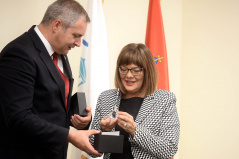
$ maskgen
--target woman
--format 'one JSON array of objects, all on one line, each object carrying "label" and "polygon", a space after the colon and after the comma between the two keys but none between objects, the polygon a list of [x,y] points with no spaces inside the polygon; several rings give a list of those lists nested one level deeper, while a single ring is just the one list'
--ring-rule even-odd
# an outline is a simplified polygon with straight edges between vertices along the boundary
[{"label": "woman", "polygon": [[[157,69],[152,55],[149,49],[143,44],[137,44],[133,43],[125,46],[121,51],[118,58],[115,75],[115,87],[119,89],[108,90],[102,93],[101,94],[98,99],[94,117],[91,128],[103,131],[119,131],[124,137],[124,149],[122,154],[118,153],[104,153],[104,159],[128,159],[138,158],[142,159],[157,158],[163,159],[168,158],[168,159],[173,157],[177,151],[178,147],[179,134],[180,126],[176,108],[176,96],[171,92],[156,89],[157,83]],[[111,112],[115,109],[115,105],[119,111],[118,111],[114,118],[110,118]],[[93,143],[95,139],[91,138],[91,143]]]}]

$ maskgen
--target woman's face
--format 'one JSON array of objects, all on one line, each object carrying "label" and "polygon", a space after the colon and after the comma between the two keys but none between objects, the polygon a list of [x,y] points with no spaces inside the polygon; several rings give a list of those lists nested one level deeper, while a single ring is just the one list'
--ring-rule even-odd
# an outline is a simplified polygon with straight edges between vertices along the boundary
[{"label": "woman's face", "polygon": [[[131,65],[123,65],[119,67],[121,81],[126,90],[125,97],[126,98],[137,97],[141,97],[139,92],[141,89],[143,82],[144,76],[144,72],[141,68],[134,64],[129,64]],[[133,70],[128,70],[128,69],[132,69]],[[133,75],[132,73],[133,71]]]}]

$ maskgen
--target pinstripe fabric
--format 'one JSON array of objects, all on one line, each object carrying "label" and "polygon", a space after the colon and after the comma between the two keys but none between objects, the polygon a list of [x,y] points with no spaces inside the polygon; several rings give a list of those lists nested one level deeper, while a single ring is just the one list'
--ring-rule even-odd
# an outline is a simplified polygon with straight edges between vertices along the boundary
[{"label": "pinstripe fabric", "polygon": [[[134,158],[139,159],[169,159],[173,157],[177,151],[180,131],[180,125],[176,107],[176,98],[174,94],[170,92],[163,90],[156,90],[154,93],[146,97],[143,102],[135,121],[136,123],[136,130],[134,138],[130,134],[129,139],[131,143],[131,150]],[[92,124],[91,129],[101,130],[100,125],[100,121],[103,117],[108,115],[112,110],[114,105],[117,105],[119,107],[121,97],[121,93],[117,98],[117,90],[113,89],[105,91],[100,95],[98,99],[94,118]],[[109,159],[111,153],[104,153],[104,159]],[[93,144],[95,138],[91,137],[89,141]]]}]

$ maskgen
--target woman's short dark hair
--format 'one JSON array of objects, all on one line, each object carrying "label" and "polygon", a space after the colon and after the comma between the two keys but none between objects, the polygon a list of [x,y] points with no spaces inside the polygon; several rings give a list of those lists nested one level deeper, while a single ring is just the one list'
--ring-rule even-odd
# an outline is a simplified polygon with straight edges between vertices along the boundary
[{"label": "woman's short dark hair", "polygon": [[151,52],[147,46],[143,44],[139,43],[138,44],[134,43],[131,43],[123,47],[118,57],[117,62],[115,74],[115,87],[118,88],[125,94],[126,91],[121,81],[120,74],[118,70],[118,66],[134,64],[141,68],[143,68],[144,73],[144,77],[142,86],[140,91],[144,96],[152,94],[156,90],[158,78],[158,74],[155,62]]}]

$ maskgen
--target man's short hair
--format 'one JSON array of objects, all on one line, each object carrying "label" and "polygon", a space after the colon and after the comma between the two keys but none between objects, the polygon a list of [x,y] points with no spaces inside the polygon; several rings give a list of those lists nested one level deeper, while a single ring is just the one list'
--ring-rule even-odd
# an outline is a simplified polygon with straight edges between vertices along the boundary
[{"label": "man's short hair", "polygon": [[43,18],[41,23],[45,26],[47,26],[52,22],[57,19],[59,19],[62,21],[64,29],[71,27],[75,25],[76,21],[80,18],[85,18],[86,22],[90,23],[90,19],[86,11],[85,10],[77,1],[73,0],[57,0],[48,7]]}]

